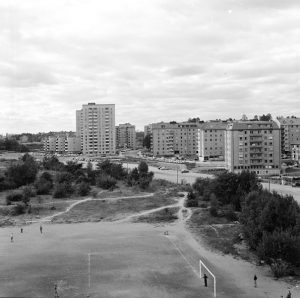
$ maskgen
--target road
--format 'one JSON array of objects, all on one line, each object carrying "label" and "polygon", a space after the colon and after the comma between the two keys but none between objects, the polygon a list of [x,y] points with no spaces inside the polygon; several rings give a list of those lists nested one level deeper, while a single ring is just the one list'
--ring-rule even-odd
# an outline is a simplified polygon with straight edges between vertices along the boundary
[{"label": "road", "polygon": [[[279,194],[288,195],[292,195],[296,201],[300,204],[300,187],[293,187],[288,185],[272,184],[271,182],[270,187],[270,191],[275,191],[279,193]],[[262,184],[265,189],[269,189],[269,184],[267,183],[262,183]]]}]

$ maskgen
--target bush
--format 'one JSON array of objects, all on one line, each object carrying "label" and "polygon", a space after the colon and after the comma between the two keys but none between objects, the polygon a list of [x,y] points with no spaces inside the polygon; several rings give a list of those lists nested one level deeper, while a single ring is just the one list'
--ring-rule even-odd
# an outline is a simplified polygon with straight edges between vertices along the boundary
[{"label": "bush", "polygon": [[89,184],[85,182],[81,182],[78,186],[77,184],[77,192],[80,196],[84,196],[88,195],[91,189],[90,185]]},{"label": "bush", "polygon": [[61,182],[63,183],[56,183],[54,187],[54,192],[53,194],[54,198],[60,198],[69,197],[71,196],[73,192],[73,188],[72,187],[69,183],[65,182]]},{"label": "bush", "polygon": [[238,217],[234,210],[235,209],[231,206],[230,206],[223,211],[223,216],[230,221],[237,221],[238,219]]},{"label": "bush", "polygon": [[289,275],[291,271],[290,265],[286,262],[280,259],[277,259],[276,261],[275,259],[271,265],[271,269],[274,275],[274,277],[278,278]]},{"label": "bush", "polygon": [[214,217],[217,217],[218,215],[218,208],[215,206],[211,206],[209,209],[210,215]]},{"label": "bush", "polygon": [[36,190],[37,190],[37,194],[41,195],[48,194],[51,192],[53,186],[53,182],[46,179],[41,176],[35,184]]},{"label": "bush", "polygon": [[17,203],[12,210],[11,213],[12,216],[16,216],[22,214],[26,213],[25,212],[25,205],[21,203]]},{"label": "bush", "polygon": [[113,190],[116,186],[117,181],[113,177],[103,174],[101,175],[99,175],[96,179],[97,186],[98,186],[104,189],[109,189]]},{"label": "bush", "polygon": [[12,203],[10,202],[19,202],[23,201],[23,193],[19,192],[12,192],[6,196],[6,204],[9,205]]}]

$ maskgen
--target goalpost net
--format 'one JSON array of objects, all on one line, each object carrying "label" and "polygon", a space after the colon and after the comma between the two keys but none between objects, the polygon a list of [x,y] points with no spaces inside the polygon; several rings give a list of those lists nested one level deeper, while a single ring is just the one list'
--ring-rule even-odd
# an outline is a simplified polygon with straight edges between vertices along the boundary
[{"label": "goalpost net", "polygon": [[199,268],[200,268],[199,270],[200,278],[203,278],[202,273],[202,267],[204,267],[207,272],[212,276],[213,280],[214,293],[214,297],[216,297],[216,280],[215,276],[201,260],[199,262]]}]

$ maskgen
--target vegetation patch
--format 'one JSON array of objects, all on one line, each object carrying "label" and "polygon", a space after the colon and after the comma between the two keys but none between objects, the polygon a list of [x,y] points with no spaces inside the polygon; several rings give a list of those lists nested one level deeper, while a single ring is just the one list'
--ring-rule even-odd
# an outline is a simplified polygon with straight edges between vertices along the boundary
[{"label": "vegetation patch", "polygon": [[53,221],[58,222],[75,222],[98,221],[111,221],[121,219],[133,214],[146,210],[154,209],[162,206],[174,204],[178,201],[177,200],[167,195],[155,195],[152,197],[147,197],[129,198],[113,200],[112,199],[108,200],[95,200],[87,201],[77,205],[68,212],[56,217],[54,217]]},{"label": "vegetation patch", "polygon": [[180,208],[178,207],[172,207],[170,208],[165,208],[161,210],[134,218],[133,221],[134,222],[154,223],[168,223],[176,221],[178,218],[177,214]]}]

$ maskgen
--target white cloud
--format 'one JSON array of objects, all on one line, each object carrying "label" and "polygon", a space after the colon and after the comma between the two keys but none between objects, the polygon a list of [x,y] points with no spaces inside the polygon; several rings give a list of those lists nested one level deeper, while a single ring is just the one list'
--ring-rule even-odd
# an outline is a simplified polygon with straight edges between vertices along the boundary
[{"label": "white cloud", "polygon": [[0,133],[28,131],[75,130],[75,110],[80,108],[82,104],[92,101],[99,103],[116,103],[116,123],[130,122],[140,129],[146,124],[163,120],[181,120],[198,116],[202,119],[237,118],[244,113],[260,114],[269,112],[274,115],[293,114],[300,116],[300,85],[299,78],[300,6],[299,1],[261,0],[213,0],[209,1],[187,0],[91,0],[87,1],[79,0],[16,0],[11,3],[0,0],[0,84]]}]

